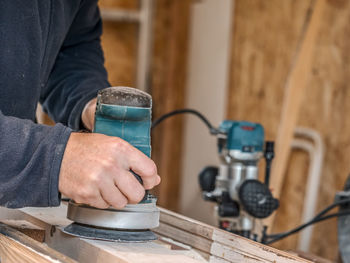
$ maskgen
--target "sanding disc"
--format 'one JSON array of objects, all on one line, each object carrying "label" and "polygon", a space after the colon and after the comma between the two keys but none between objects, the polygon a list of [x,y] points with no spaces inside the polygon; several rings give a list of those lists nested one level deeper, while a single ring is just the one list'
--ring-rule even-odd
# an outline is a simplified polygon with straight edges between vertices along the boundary
[{"label": "sanding disc", "polygon": [[144,242],[157,240],[157,236],[149,230],[125,230],[102,228],[96,227],[75,223],[73,223],[62,229],[64,233],[78,237],[83,238],[98,240],[110,241],[117,242]]}]

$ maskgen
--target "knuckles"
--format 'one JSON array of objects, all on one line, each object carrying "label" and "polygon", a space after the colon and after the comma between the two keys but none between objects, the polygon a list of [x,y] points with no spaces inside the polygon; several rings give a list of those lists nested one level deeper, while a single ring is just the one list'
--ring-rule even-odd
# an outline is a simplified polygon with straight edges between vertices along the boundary
[{"label": "knuckles", "polygon": [[148,172],[150,176],[154,176],[157,175],[157,167],[155,163],[151,160],[151,161],[148,168]]},{"label": "knuckles", "polygon": [[115,137],[110,145],[113,151],[116,152],[120,152],[124,153],[128,152],[128,149],[130,146],[127,142],[117,137]]},{"label": "knuckles", "polygon": [[143,187],[137,187],[140,189],[135,190],[132,195],[128,198],[130,203],[134,204],[138,203],[144,198],[145,194],[145,189],[144,191]]},{"label": "knuckles", "polygon": [[96,191],[91,190],[84,187],[82,187],[77,191],[76,196],[76,200],[77,198],[80,203],[86,203],[99,197],[99,196]]}]

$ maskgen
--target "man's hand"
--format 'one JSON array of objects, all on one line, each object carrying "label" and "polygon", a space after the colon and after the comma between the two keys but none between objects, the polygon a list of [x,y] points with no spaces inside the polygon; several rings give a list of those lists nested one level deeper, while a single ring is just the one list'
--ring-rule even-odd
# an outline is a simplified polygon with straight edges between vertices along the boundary
[{"label": "man's hand", "polygon": [[95,99],[90,100],[85,106],[82,112],[81,119],[83,123],[83,124],[88,130],[92,131],[94,124],[94,118],[96,107],[97,98],[93,98]]},{"label": "man's hand", "polygon": [[[63,158],[59,178],[59,191],[64,195],[74,200],[75,202],[87,204],[99,208],[106,208],[110,206],[117,208],[122,208],[128,203],[137,203],[141,201],[145,193],[145,189],[150,189],[160,183],[160,178],[157,173],[157,168],[153,161],[141,152],[122,139],[99,134],[81,133],[72,133],[68,141]],[[130,169],[140,176],[144,182],[142,186],[130,171]]]}]

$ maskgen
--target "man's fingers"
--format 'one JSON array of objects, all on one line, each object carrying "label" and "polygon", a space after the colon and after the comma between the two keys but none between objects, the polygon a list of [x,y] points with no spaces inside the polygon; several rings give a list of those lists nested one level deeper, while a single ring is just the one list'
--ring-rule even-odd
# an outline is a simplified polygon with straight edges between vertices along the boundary
[{"label": "man's fingers", "polygon": [[101,195],[99,197],[95,197],[91,199],[81,200],[83,199],[78,199],[74,200],[75,202],[79,204],[79,203],[86,204],[90,206],[102,209],[105,209],[109,207],[110,205],[103,199]]},{"label": "man's fingers", "polygon": [[127,142],[122,140],[118,147],[123,147],[124,149],[123,150],[127,157],[129,168],[142,177],[145,176],[152,176],[156,174],[157,174],[157,168],[154,162],[147,156],[142,152]]},{"label": "man's fingers", "polygon": [[145,190],[144,188],[132,173],[128,171],[122,172],[123,173],[119,173],[118,177],[115,177],[115,184],[124,196],[128,199],[128,203],[135,204],[140,202],[143,198],[145,194]]},{"label": "man's fingers", "polygon": [[147,190],[151,189],[155,186],[159,184],[161,180],[159,176],[157,174],[154,176],[147,176],[141,177],[143,181],[143,187]]},{"label": "man's fingers", "polygon": [[157,168],[154,162],[148,157],[143,153],[129,144],[129,150],[128,148],[129,153],[128,160],[129,168],[138,175],[142,178],[145,187],[152,187],[156,185],[156,182],[161,181],[156,177],[158,176],[157,172]]},{"label": "man's fingers", "polygon": [[117,209],[120,209],[124,207],[128,202],[127,198],[124,196],[116,186],[112,180],[111,181],[111,182],[102,186],[101,195],[105,202]]}]

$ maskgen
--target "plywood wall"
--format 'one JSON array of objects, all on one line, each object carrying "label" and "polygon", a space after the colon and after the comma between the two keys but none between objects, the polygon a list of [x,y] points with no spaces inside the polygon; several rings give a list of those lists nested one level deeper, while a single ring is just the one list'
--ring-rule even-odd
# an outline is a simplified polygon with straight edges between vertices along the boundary
[{"label": "plywood wall", "polygon": [[[134,86],[136,80],[137,46],[137,35],[138,27],[136,23],[103,21],[103,26],[102,45],[105,57],[105,65],[107,69],[110,83],[114,86]],[[119,9],[138,9],[138,0],[100,0],[99,3],[100,8],[108,9],[112,8]]]},{"label": "plywood wall", "polygon": [[[295,49],[310,1],[302,0],[268,0],[236,0],[235,16],[233,38],[232,69],[229,98],[228,117],[235,119],[246,119],[260,122],[265,126],[268,139],[275,139],[280,116],[281,105],[287,73],[290,67]],[[343,0],[328,0],[320,32],[318,37],[312,72],[299,118],[298,125],[309,127],[320,132],[326,145],[326,152],[321,180],[317,210],[319,210],[332,202],[336,191],[341,189],[350,170],[350,118],[346,117],[350,114],[350,91],[348,87],[350,80],[350,57],[349,53],[350,41],[350,2]],[[281,207],[278,213],[274,232],[282,231],[300,224],[308,161],[307,156],[299,152],[294,152],[290,158],[290,163],[282,193]],[[319,224],[315,228],[311,250],[316,254],[332,259],[337,259],[336,219]],[[277,246],[284,249],[293,249],[296,245],[296,237],[292,237],[281,242]]]},{"label": "plywood wall", "polygon": [[[157,0],[156,11],[154,19],[154,41],[152,75],[151,87],[154,102],[153,115],[156,118],[170,111],[184,107],[185,97],[185,90],[187,66],[188,40],[190,13],[190,6],[191,0]],[[162,177],[162,183],[156,188],[159,199],[159,205],[166,207],[172,210],[178,211],[179,207],[179,189],[181,174],[182,139],[183,129],[183,118],[181,116],[169,119],[160,124],[152,133],[153,145],[153,159],[157,163],[160,176]]]}]

